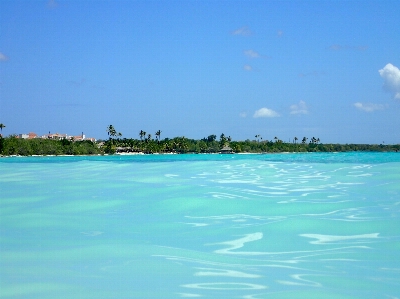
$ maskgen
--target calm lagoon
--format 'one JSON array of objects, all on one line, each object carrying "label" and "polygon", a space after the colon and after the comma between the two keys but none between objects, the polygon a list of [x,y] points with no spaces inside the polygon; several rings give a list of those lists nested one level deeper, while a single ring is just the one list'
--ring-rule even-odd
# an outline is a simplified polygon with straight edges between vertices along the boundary
[{"label": "calm lagoon", "polygon": [[0,298],[244,298],[251,299],[274,298],[400,298],[400,153],[314,153],[306,154],[231,155],[174,155],[67,157],[13,157],[0,159]]}]

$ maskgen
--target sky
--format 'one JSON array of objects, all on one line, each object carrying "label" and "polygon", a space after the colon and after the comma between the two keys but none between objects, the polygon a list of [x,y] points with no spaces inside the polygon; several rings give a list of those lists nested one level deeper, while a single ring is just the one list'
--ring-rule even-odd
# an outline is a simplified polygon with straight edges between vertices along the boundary
[{"label": "sky", "polygon": [[181,136],[196,139],[223,133],[235,140],[255,139],[256,134],[265,140],[272,140],[276,137],[286,142],[292,142],[294,137],[320,138],[321,143],[342,143],[399,144],[400,137],[400,1],[218,1],[69,1],[65,0],[37,1],[0,0],[0,123],[4,123],[3,135],[34,132],[40,135],[50,133],[82,134],[99,139],[107,138],[107,128],[110,124],[126,138],[138,138],[141,130],[153,135],[161,129],[161,138]]}]

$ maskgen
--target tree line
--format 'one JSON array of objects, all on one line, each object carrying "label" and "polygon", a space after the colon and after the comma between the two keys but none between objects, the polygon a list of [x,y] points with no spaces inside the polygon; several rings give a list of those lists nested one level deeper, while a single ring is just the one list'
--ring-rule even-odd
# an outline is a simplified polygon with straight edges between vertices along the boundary
[{"label": "tree line", "polygon": [[[228,147],[235,153],[268,153],[291,152],[334,152],[367,151],[381,152],[386,151],[396,152],[400,150],[400,145],[387,145],[381,144],[377,145],[363,144],[325,144],[321,143],[319,138],[312,137],[310,138],[305,137],[301,138],[294,137],[292,142],[284,142],[276,136],[271,140],[263,140],[259,134],[255,135],[253,140],[248,139],[244,141],[234,141],[231,137],[222,133],[217,139],[217,135],[213,134],[199,140],[182,137],[167,138],[161,139],[162,130],[157,130],[153,135],[143,130],[138,131],[138,138],[123,138],[121,133],[116,130],[113,125],[107,127],[108,139],[104,141],[94,142],[88,140],[78,141],[74,142],[66,139],[58,140],[35,138],[36,139],[21,139],[14,135],[6,137],[0,137],[0,155],[8,156],[13,155],[29,156],[32,155],[95,155],[123,153],[144,153],[148,154],[161,153],[175,153],[179,154],[188,153],[219,153],[223,147]],[[2,124],[0,124],[0,130],[6,127]]]},{"label": "tree line", "polygon": [[378,152],[385,151],[391,151],[396,152],[400,150],[400,145],[392,145],[348,144],[322,144],[319,138],[313,137],[310,138],[306,137],[300,138],[294,137],[292,142],[284,142],[276,136],[271,140],[262,140],[261,136],[257,134],[253,140],[248,139],[244,141],[233,141],[231,137],[223,133],[219,136],[219,140],[215,134],[210,135],[199,140],[183,137],[167,138],[161,139],[161,130],[156,131],[153,138],[151,134],[143,130],[139,131],[139,139],[131,138],[122,138],[122,134],[117,132],[111,124],[107,129],[109,138],[102,147],[105,153],[130,153],[141,152],[150,154],[153,153],[219,153],[223,147],[230,147],[234,153],[266,153],[289,152],[337,152],[360,151],[374,151]]},{"label": "tree line", "polygon": [[96,144],[88,140],[78,141],[74,142],[66,139],[59,140],[45,139],[40,138],[28,139],[17,138],[16,136],[10,136],[4,138],[0,137],[0,155],[8,156],[15,155],[25,156],[38,155],[89,155],[102,154],[103,152]]}]

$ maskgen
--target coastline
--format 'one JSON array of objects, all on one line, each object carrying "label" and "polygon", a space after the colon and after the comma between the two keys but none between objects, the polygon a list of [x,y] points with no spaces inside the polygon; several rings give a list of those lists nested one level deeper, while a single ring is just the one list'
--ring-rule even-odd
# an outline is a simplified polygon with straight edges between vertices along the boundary
[{"label": "coastline", "polygon": [[102,154],[93,154],[71,155],[61,154],[63,155],[0,155],[0,159],[3,158],[26,158],[31,157],[35,158],[52,157],[50,158],[59,157],[102,157],[135,156],[169,156],[174,155],[178,156],[193,155],[202,155],[225,156],[230,156],[234,155],[243,156],[247,155],[248,156],[274,155],[307,154],[317,154],[336,155],[341,153],[354,154],[360,153],[381,154],[400,154],[400,152],[394,151],[334,151],[330,152],[254,152],[226,153],[197,153],[193,152],[183,153],[146,153],[142,152],[126,153],[118,153],[110,154],[106,153]]},{"label": "coastline", "polygon": [[88,141],[78,141],[74,142],[66,140],[40,139],[23,139],[17,138],[12,137],[0,138],[0,152],[1,156],[10,156],[14,157],[21,156],[77,156],[116,155],[120,156],[153,155],[196,154],[249,154],[260,155],[274,153],[335,152],[400,152],[400,144],[342,144],[320,143],[319,139],[314,138],[308,143],[285,143],[280,140],[272,141],[262,141],[252,140],[239,141],[225,140],[222,136],[220,142],[214,139],[210,140],[204,138],[200,140],[190,139],[183,137],[176,137],[172,139],[167,138],[163,140],[155,139],[145,140],[113,138],[103,142],[95,143]]}]

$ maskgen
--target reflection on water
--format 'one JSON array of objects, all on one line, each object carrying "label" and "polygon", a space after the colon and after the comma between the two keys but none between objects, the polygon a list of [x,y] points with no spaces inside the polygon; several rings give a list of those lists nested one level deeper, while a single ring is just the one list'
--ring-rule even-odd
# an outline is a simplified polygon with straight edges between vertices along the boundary
[{"label": "reflection on water", "polygon": [[165,298],[244,298],[251,299],[274,298],[400,298],[400,262],[398,258],[399,243],[400,179],[398,156],[377,154],[352,154],[301,155],[258,155],[221,157],[216,155],[187,156],[183,158],[152,156],[141,157],[57,158],[17,158],[0,160],[0,254],[0,296],[6,298]]}]

